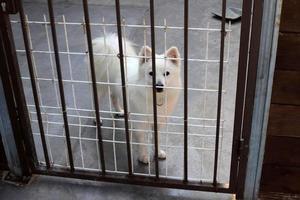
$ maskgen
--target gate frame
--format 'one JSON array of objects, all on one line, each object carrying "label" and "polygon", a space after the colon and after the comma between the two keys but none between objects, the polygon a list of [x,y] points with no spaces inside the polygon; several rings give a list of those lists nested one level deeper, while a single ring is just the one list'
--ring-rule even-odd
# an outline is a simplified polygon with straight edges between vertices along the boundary
[{"label": "gate frame", "polygon": [[262,23],[259,52],[258,58],[257,69],[256,87],[254,89],[254,101],[252,119],[251,128],[251,132],[248,139],[249,140],[248,144],[249,148],[247,157],[248,161],[244,168],[245,178],[243,183],[239,189],[237,194],[244,199],[254,200],[258,199],[262,168],[264,156],[268,122],[272,91],[277,52],[277,48],[280,24],[282,3],[283,0],[264,0],[263,5],[263,10]]},{"label": "gate frame", "polygon": [[[243,130],[243,138],[238,138],[234,146],[242,155],[238,170],[236,185],[232,191],[224,190],[221,187],[209,189],[207,185],[205,191],[224,192],[237,192],[237,199],[255,199],[258,191],[264,148],[266,130],[274,70],[281,5],[282,0],[254,0],[253,17],[257,17],[256,26],[251,26],[252,41],[250,43],[250,52],[247,57],[252,57],[252,65],[247,67],[255,66],[251,70],[252,76],[250,80],[250,84],[247,84],[247,93],[244,98],[250,102],[244,106],[245,113],[248,109],[248,117],[245,121],[247,131]],[[22,82],[18,79],[19,71],[16,59],[13,63],[6,62],[5,71],[1,70],[5,96],[0,96],[0,98],[5,99],[5,103],[8,109],[5,111],[7,115],[5,122],[13,130],[8,134],[0,130],[2,137],[9,137],[14,139],[14,145],[4,144],[6,154],[10,170],[19,176],[27,176],[33,173],[86,179],[126,183],[165,187],[182,188],[185,186],[184,181],[181,185],[170,180],[161,179],[161,183],[152,182],[152,178],[142,177],[136,176],[132,177],[125,175],[125,179],[113,177],[108,174],[104,176],[94,177],[93,174],[84,173],[79,170],[70,174],[66,174],[64,170],[48,170],[34,165],[36,161],[35,149],[31,149],[33,142],[30,125],[28,127],[28,118],[24,95],[22,88]],[[5,53],[1,52],[1,57],[5,55],[15,56],[15,49],[11,37],[1,38]],[[1,25],[5,25],[7,33],[11,34],[11,29],[7,26],[9,21],[8,17],[1,8]],[[199,190],[199,185],[191,186],[189,189]],[[14,13],[18,11],[15,9],[6,11]],[[16,160],[19,165],[15,166],[12,160]],[[18,8],[17,4],[13,4],[13,8]],[[12,71],[17,78],[11,75]],[[2,28],[1,34],[5,35]],[[15,153],[10,154],[11,151]]]},{"label": "gate frame", "polygon": [[15,14],[17,11],[18,6],[16,1],[7,1],[1,0],[0,13],[0,82],[0,114],[0,131],[8,165],[10,171],[21,180],[25,177],[31,176],[32,170],[37,162],[37,158],[34,146],[33,138],[30,124],[29,117],[24,95],[22,82],[20,78],[20,72],[18,63],[16,52],[8,13]]}]

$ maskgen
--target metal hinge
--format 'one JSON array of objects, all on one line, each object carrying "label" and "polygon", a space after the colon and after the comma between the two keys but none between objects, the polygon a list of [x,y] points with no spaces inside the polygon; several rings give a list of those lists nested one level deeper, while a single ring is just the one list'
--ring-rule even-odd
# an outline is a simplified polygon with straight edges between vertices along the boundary
[{"label": "metal hinge", "polygon": [[0,0],[1,10],[1,11],[6,13],[9,14],[17,14],[19,10],[18,3],[20,1],[14,0]]},{"label": "metal hinge", "polygon": [[242,138],[240,138],[238,148],[238,157],[240,160],[241,154],[242,150],[243,152],[244,144],[244,139]]}]

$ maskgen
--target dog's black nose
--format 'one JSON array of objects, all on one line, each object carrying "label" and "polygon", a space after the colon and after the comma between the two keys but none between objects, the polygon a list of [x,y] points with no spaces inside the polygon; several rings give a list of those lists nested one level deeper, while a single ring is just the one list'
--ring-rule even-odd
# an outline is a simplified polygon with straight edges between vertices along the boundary
[{"label": "dog's black nose", "polygon": [[163,87],[165,86],[161,83],[157,83],[156,86],[156,90],[158,93],[163,92]]}]

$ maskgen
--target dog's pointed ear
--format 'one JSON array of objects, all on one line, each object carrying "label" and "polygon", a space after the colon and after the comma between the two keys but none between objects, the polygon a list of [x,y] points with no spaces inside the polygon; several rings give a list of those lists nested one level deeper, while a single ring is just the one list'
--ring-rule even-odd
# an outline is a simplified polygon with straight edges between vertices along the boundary
[{"label": "dog's pointed ear", "polygon": [[149,61],[151,57],[152,51],[152,49],[148,46],[143,46],[140,51],[139,56],[141,56],[139,59],[139,61],[140,65]]},{"label": "dog's pointed ear", "polygon": [[173,46],[174,47],[170,47],[166,52],[166,57],[171,59],[170,61],[177,66],[179,66],[180,62],[180,54],[178,48]]}]

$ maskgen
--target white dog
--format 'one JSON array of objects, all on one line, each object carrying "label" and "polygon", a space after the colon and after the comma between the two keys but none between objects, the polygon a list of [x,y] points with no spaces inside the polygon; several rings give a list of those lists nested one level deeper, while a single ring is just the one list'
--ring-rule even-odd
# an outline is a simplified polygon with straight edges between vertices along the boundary
[{"label": "white dog", "polygon": [[[142,144],[139,147],[139,154],[138,158],[140,162],[147,164],[149,160],[147,151],[145,134],[137,130],[148,130],[150,125],[153,131],[153,109],[152,80],[152,71],[151,48],[147,46],[141,48],[138,59],[131,42],[123,38],[123,48],[125,57],[124,62],[126,74],[128,102],[128,113],[139,113],[138,118],[133,125],[136,132],[138,142]],[[180,70],[180,55],[178,49],[175,47],[171,47],[163,55],[156,55],[156,82],[157,100],[158,126],[158,131],[166,121],[166,116],[170,116],[177,102],[181,85]],[[107,82],[121,84],[120,59],[116,56],[111,56],[95,55],[95,64],[97,80],[99,82]],[[97,38],[93,40],[94,53],[105,54],[112,54],[117,55],[119,52],[118,39],[116,35],[112,34],[104,38]],[[123,113],[122,104],[122,87],[111,85],[110,87],[113,106],[117,112]],[[108,89],[103,85],[98,87],[98,91],[100,99]],[[161,160],[166,158],[166,153],[162,150],[158,149],[158,156]],[[170,58],[171,59],[162,59],[165,57]]]}]

